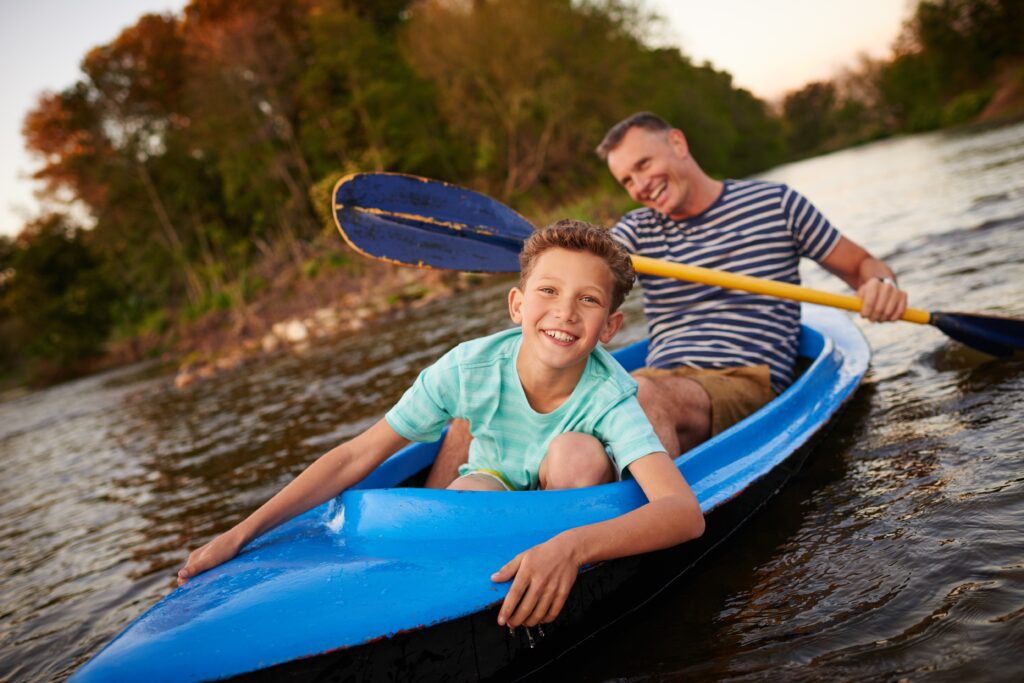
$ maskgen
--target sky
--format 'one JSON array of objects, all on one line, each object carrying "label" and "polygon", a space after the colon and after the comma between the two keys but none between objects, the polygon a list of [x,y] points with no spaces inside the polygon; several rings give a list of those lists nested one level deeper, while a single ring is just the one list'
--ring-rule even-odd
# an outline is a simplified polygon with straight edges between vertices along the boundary
[{"label": "sky", "polygon": [[[915,3],[908,0],[645,0],[644,6],[666,18],[659,37],[660,43],[677,45],[698,64],[707,61],[733,75],[734,83],[765,99],[774,99],[811,81],[831,78],[844,67],[853,66],[861,53],[884,58]],[[12,236],[40,212],[30,175],[39,165],[25,153],[21,130],[23,120],[42,92],[63,90],[80,77],[79,64],[89,48],[105,44],[147,12],[180,12],[185,0],[0,0],[0,143],[0,234]]]}]

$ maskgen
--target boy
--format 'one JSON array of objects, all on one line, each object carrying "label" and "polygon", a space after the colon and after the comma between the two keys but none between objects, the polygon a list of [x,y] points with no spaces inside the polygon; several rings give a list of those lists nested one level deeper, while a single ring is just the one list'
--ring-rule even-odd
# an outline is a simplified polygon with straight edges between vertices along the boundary
[{"label": "boy", "polygon": [[636,383],[597,342],[609,342],[622,324],[623,315],[618,309],[636,278],[628,256],[600,229],[575,221],[562,221],[532,235],[523,246],[520,283],[508,293],[510,318],[521,327],[460,345],[425,370],[386,417],[361,434],[325,454],[243,522],[192,553],[178,576],[178,584],[233,557],[247,542],[283,522],[331,498],[368,475],[381,462],[412,440],[437,440],[445,422],[454,417],[468,419],[473,437],[469,461],[449,488],[464,490],[554,489],[595,485],[615,480],[627,467],[650,502],[617,518],[568,530],[516,556],[490,578],[497,583],[515,579],[498,615],[499,625],[533,625],[552,621],[561,610],[582,565],[668,547],[699,536],[705,526],[696,498],[666,453],[636,401]]}]

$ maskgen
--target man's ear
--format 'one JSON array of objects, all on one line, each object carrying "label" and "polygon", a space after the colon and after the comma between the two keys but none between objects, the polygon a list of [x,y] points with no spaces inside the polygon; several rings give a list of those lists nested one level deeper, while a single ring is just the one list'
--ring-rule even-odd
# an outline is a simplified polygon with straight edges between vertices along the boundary
[{"label": "man's ear", "polygon": [[522,318],[521,309],[523,301],[523,292],[517,287],[513,287],[510,291],[508,297],[509,314],[513,322],[517,324],[522,324]]},{"label": "man's ear", "polygon": [[616,311],[610,314],[599,336],[599,340],[603,343],[608,344],[622,326],[624,319],[624,314],[620,311]]},{"label": "man's ear", "polygon": [[670,146],[680,158],[685,158],[689,156],[688,143],[683,132],[677,128],[669,130],[668,137]]}]

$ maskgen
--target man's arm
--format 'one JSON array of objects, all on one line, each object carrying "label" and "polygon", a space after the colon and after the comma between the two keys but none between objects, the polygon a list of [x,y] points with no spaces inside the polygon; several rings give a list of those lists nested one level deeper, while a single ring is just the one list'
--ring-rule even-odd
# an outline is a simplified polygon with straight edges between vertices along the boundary
[{"label": "man's arm", "polygon": [[518,555],[491,577],[494,582],[503,582],[515,578],[499,613],[498,623],[514,627],[520,625],[532,626],[553,621],[560,612],[582,566],[598,562],[652,551],[673,546],[700,536],[704,530],[704,519],[694,494],[672,461],[664,452],[648,454],[630,464],[629,469],[648,498],[648,503],[628,513],[606,521],[570,529]]},{"label": "man's arm", "polygon": [[239,524],[191,553],[185,565],[178,573],[178,584],[182,585],[192,577],[219,565],[235,556],[243,546],[254,538],[288,520],[328,500],[364,478],[378,465],[408,442],[394,431],[383,418],[361,434],[327,452],[306,469],[272,498]]},{"label": "man's arm", "polygon": [[875,322],[897,320],[901,318],[907,306],[907,295],[895,285],[896,277],[892,270],[882,261],[874,257],[859,245],[845,237],[840,237],[839,241],[826,258],[821,261],[821,265],[851,286],[863,301],[861,316]]}]

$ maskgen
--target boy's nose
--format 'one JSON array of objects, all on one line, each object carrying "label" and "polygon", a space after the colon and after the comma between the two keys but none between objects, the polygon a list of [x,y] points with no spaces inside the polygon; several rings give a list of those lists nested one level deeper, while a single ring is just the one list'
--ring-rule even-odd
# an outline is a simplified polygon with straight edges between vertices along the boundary
[{"label": "boy's nose", "polygon": [[575,308],[575,301],[560,301],[555,308],[555,312],[557,317],[568,322],[574,321],[576,309]]}]

